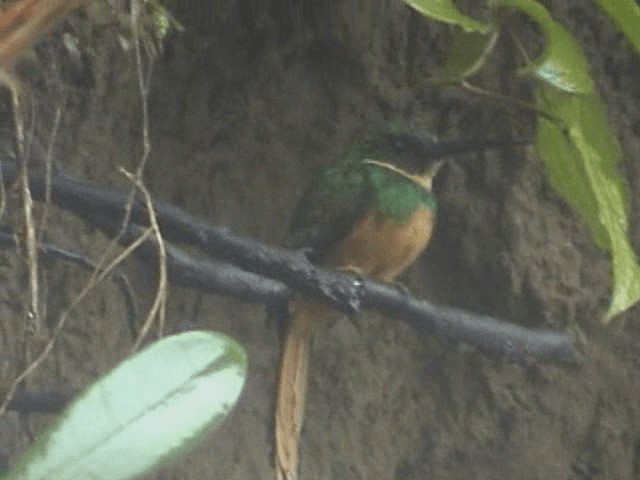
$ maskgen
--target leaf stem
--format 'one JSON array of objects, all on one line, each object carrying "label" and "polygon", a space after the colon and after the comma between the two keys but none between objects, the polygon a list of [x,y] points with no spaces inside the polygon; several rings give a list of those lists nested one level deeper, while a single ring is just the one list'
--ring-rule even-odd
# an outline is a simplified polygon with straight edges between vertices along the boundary
[{"label": "leaf stem", "polygon": [[456,86],[477,96],[490,100],[502,103],[509,104],[521,109],[533,112],[558,125],[558,126],[565,135],[567,134],[567,129],[562,119],[552,114],[551,113],[532,104],[507,95],[505,95],[482,88],[472,84],[465,80],[463,80],[455,84]]}]

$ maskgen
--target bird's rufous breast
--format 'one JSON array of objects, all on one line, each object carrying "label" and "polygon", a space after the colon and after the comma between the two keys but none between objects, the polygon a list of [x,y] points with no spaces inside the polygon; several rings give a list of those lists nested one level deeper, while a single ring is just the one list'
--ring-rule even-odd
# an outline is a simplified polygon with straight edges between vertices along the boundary
[{"label": "bird's rufous breast", "polygon": [[392,218],[382,216],[374,209],[370,210],[367,214],[357,221],[354,227],[342,242],[329,255],[329,262],[333,267],[357,272],[381,281],[391,282],[411,265],[427,246],[431,238],[435,220],[435,212],[423,205],[415,211],[407,221],[401,223]]}]

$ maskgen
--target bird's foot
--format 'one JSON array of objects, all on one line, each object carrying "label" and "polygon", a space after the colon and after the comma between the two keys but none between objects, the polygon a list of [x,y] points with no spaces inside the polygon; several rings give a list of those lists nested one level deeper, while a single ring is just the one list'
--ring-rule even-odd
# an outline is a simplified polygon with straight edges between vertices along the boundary
[{"label": "bird's foot", "polygon": [[344,265],[337,268],[337,270],[343,273],[353,275],[356,277],[351,283],[349,290],[350,292],[348,299],[348,305],[343,310],[344,313],[351,315],[358,313],[361,308],[361,301],[364,290],[364,280],[366,276],[365,272],[361,268],[351,265]]}]

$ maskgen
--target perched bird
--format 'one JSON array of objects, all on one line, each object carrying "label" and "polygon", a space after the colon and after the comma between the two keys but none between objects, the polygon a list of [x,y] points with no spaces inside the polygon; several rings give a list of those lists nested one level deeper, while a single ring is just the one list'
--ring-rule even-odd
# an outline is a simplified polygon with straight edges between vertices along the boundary
[{"label": "perched bird", "polygon": [[[373,134],[349,149],[342,161],[324,171],[299,203],[291,225],[291,239],[294,246],[310,248],[313,261],[334,268],[349,271],[381,281],[392,282],[410,266],[429,244],[435,224],[437,206],[431,185],[446,156],[472,151],[521,143],[512,141],[462,140],[438,142],[407,131],[388,129]],[[309,350],[311,335],[318,327],[336,318],[336,314],[326,302],[297,295],[289,304],[289,322],[282,347],[275,412],[275,437],[274,462],[277,480],[296,480],[298,466],[298,441],[303,421]]]}]

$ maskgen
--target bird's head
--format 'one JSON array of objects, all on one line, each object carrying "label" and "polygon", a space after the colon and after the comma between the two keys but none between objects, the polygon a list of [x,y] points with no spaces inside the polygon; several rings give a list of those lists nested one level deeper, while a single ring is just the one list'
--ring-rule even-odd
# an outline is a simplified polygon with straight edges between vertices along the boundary
[{"label": "bird's head", "polygon": [[410,133],[386,131],[381,131],[369,136],[361,146],[361,157],[365,163],[396,171],[400,174],[410,178],[431,190],[432,181],[443,163],[441,156],[433,156],[433,150],[436,142],[431,138]]},{"label": "bird's head", "polygon": [[408,131],[393,129],[386,129],[369,135],[360,147],[360,155],[363,162],[392,170],[415,181],[430,190],[434,178],[446,159],[451,159],[456,155],[493,148],[510,147],[530,144],[529,140],[519,140],[463,139],[445,140],[439,141],[432,137],[421,135]]}]

